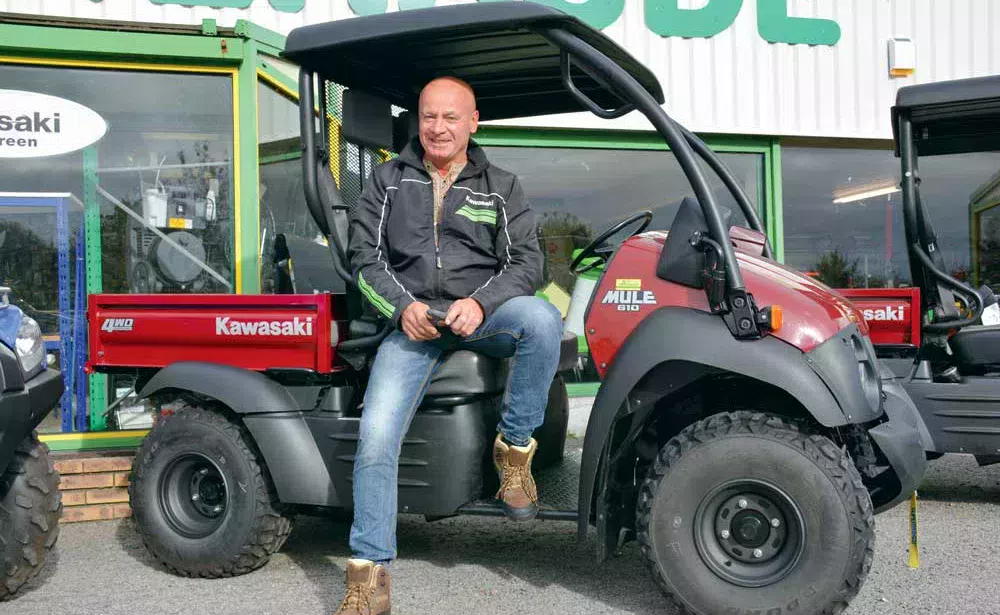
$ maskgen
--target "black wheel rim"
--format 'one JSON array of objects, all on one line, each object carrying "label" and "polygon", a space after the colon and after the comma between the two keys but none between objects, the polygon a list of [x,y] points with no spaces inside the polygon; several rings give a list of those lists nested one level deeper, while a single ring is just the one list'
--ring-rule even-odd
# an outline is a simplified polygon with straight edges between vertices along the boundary
[{"label": "black wheel rim", "polygon": [[796,503],[780,488],[764,481],[746,479],[728,482],[718,487],[703,498],[697,509],[694,522],[695,541],[699,555],[712,571],[728,582],[745,587],[762,587],[776,583],[792,571],[800,558],[805,542],[805,527],[802,515]]},{"label": "black wheel rim", "polygon": [[160,483],[160,505],[164,518],[177,533],[188,538],[203,538],[212,534],[222,525],[229,507],[229,491],[224,477],[218,466],[209,458],[198,453],[185,453],[172,460],[163,473]]}]

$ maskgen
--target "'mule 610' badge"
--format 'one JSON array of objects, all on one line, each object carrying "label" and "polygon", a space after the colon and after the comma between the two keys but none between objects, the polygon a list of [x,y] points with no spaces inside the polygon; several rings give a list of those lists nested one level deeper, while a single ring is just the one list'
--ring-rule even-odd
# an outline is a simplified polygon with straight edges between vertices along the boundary
[{"label": "'mule 610' badge", "polygon": [[615,279],[615,289],[607,292],[600,303],[605,304],[616,305],[617,311],[639,311],[641,305],[656,305],[656,299],[652,290],[642,290],[642,279]]}]

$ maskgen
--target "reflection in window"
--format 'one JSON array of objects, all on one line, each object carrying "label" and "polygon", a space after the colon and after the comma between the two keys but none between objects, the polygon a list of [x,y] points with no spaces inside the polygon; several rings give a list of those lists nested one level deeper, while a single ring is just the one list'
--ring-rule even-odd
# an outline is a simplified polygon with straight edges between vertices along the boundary
[{"label": "reflection in window", "polygon": [[[648,230],[669,230],[683,198],[694,196],[690,184],[672,153],[660,150],[631,150],[512,147],[490,146],[484,149],[491,163],[517,175],[537,216],[539,240],[545,256],[543,291],[548,296],[572,297],[565,314],[568,329],[582,332],[582,309],[592,292],[592,280],[581,284],[579,292],[575,292],[577,278],[569,271],[575,250],[585,247],[597,235],[633,214],[647,209],[654,213]],[[718,155],[741,184],[754,207],[761,212],[763,200],[763,155],[727,153]],[[732,212],[731,224],[746,226],[746,221],[734,199],[714,173],[702,163],[703,170],[718,203]],[[586,353],[582,353],[574,370],[566,379],[572,383],[592,383],[600,380]],[[609,239],[610,244],[618,244],[638,226],[634,225]]]},{"label": "reflection in window", "polygon": [[[283,293],[296,292],[330,291],[343,293],[344,283],[335,272],[325,239],[309,213],[305,200],[302,175],[300,127],[297,102],[262,82],[258,84],[259,175],[260,179],[261,289],[263,293]],[[336,141],[326,173],[333,175],[344,205],[352,208],[357,202],[363,189],[362,170],[366,179],[380,160],[373,151],[360,148],[339,138],[337,119],[330,123],[330,137]],[[330,118],[334,118],[339,105],[342,88],[330,83],[329,100]],[[346,243],[346,213],[334,212],[335,233]]]},{"label": "reflection in window", "polygon": [[[59,332],[58,281],[58,243],[55,206],[28,202],[17,207],[0,199],[0,285],[11,289],[8,300],[38,322],[44,336],[57,336]],[[67,216],[69,275],[63,290],[67,297],[74,297],[76,276],[71,274],[75,271],[75,256],[79,237],[83,236],[83,221],[82,208],[77,201],[67,198],[62,200]]]},{"label": "reflection in window", "polygon": [[[261,292],[266,293],[278,292],[280,286],[275,267],[278,263],[288,258],[286,240],[288,235],[305,240],[316,240],[321,233],[309,214],[305,203],[302,179],[301,146],[297,104],[263,83],[258,83],[258,108],[259,154]],[[282,288],[283,293],[291,290]]]},{"label": "reflection in window", "polygon": [[[911,279],[898,183],[899,162],[889,145],[884,149],[857,149],[784,146],[782,156],[785,261],[791,266],[807,272],[834,288],[873,287],[898,287],[911,285]],[[1000,153],[984,153],[920,158],[922,200],[934,228],[947,271],[959,279],[968,279],[970,272],[969,201],[976,189],[1000,168]]]},{"label": "reflection in window", "polygon": [[974,237],[973,250],[974,273],[973,282],[974,286],[989,285],[995,292],[1000,291],[1000,171],[980,187],[969,206],[974,215],[972,220]]},{"label": "reflection in window", "polygon": [[[667,151],[511,147],[490,146],[485,149],[490,162],[517,175],[538,218],[539,234],[546,257],[546,283],[554,281],[570,293],[576,280],[569,270],[574,250],[584,247],[592,238],[630,215],[649,209],[654,215],[648,230],[665,230],[669,228],[682,200],[693,195],[690,184],[673,155]],[[740,182],[757,210],[761,210],[763,178],[763,156],[756,154],[727,154],[718,154]],[[747,224],[733,198],[711,170],[702,165],[718,203],[733,213],[732,224],[743,225]],[[610,241],[624,239],[624,233]]]}]

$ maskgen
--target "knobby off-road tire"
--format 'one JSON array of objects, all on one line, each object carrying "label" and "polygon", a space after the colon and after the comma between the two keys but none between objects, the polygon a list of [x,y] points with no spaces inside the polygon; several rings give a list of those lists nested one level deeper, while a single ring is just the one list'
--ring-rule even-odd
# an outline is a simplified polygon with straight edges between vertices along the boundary
[{"label": "knobby off-road tire", "polygon": [[160,419],[145,439],[134,462],[129,490],[134,519],[146,548],[169,570],[181,576],[211,578],[230,577],[248,573],[260,568],[283,546],[291,530],[291,519],[283,515],[271,490],[265,464],[252,447],[250,437],[243,428],[218,413],[195,407],[188,407]]},{"label": "knobby off-road tire", "polygon": [[858,592],[871,568],[874,541],[873,505],[857,471],[846,453],[825,436],[809,433],[805,424],[768,414],[742,411],[715,415],[687,427],[663,447],[643,482],[637,506],[637,535],[644,560],[661,589],[685,612],[699,615],[761,613],[772,615],[808,613],[836,614],[842,611]]},{"label": "knobby off-road tire", "polygon": [[58,539],[60,518],[62,511],[59,474],[55,471],[49,449],[33,432],[16,448],[13,460],[0,477],[0,575],[0,602],[11,599],[22,586],[41,571],[47,555]]}]

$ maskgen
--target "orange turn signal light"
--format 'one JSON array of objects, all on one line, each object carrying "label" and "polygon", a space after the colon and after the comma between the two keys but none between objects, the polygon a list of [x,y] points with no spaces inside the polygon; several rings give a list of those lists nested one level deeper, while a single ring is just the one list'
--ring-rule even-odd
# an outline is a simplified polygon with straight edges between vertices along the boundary
[{"label": "orange turn signal light", "polygon": [[756,319],[761,330],[776,331],[780,329],[783,323],[783,315],[782,308],[778,305],[773,305],[762,308],[758,313]]},{"label": "orange turn signal light", "polygon": [[783,312],[780,305],[774,305],[770,307],[770,328],[772,331],[776,331],[780,329],[783,323]]}]

